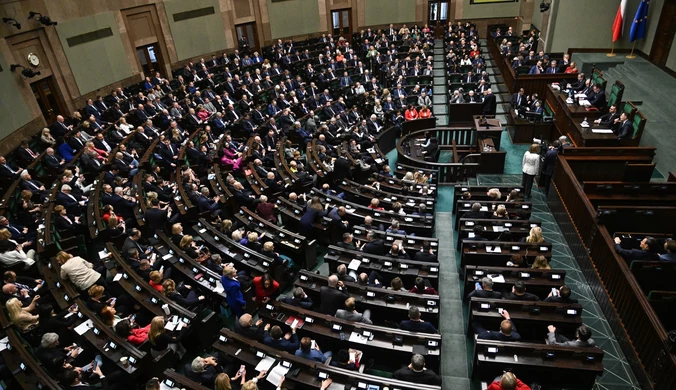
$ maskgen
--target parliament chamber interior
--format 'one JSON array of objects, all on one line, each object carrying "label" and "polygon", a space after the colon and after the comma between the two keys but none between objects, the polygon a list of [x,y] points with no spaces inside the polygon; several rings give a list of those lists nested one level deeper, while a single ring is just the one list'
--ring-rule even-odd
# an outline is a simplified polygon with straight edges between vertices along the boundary
[{"label": "parliament chamber interior", "polygon": [[667,146],[675,142],[673,96],[676,91],[676,1],[661,0],[0,0],[0,266],[3,278],[0,317],[0,389],[379,390],[676,390],[676,242],[672,224],[676,217],[676,157]]}]

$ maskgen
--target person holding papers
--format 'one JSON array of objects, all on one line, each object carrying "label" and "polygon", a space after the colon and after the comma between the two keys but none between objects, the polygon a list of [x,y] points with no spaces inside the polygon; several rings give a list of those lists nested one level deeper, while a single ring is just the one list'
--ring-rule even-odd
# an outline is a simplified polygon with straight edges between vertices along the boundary
[{"label": "person holding papers", "polygon": [[151,356],[155,358],[161,355],[165,350],[170,349],[181,359],[186,352],[186,350],[180,342],[181,332],[178,337],[170,335],[166,328],[168,327],[179,331],[183,329],[185,325],[183,322],[177,323],[165,323],[165,318],[161,316],[157,316],[152,319],[150,329],[147,336],[151,346]]},{"label": "person holding papers", "polygon": [[269,331],[265,330],[263,342],[266,345],[276,349],[294,354],[299,347],[299,340],[296,332],[297,326],[291,326],[291,333],[284,334],[282,330],[279,326],[275,325]]},{"label": "person holding papers", "polygon": [[308,337],[303,337],[300,342],[300,348],[295,351],[295,355],[306,359],[313,360],[318,362],[325,363],[328,358],[332,356],[332,352],[330,351],[323,353],[316,342],[312,340]]}]

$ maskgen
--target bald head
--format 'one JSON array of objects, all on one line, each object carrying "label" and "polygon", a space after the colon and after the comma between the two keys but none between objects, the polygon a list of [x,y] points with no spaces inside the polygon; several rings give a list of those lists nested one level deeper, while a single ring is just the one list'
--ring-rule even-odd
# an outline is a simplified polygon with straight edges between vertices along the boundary
[{"label": "bald head", "polygon": [[337,276],[335,275],[331,275],[328,279],[328,286],[331,287],[336,287],[338,283],[339,280]]}]

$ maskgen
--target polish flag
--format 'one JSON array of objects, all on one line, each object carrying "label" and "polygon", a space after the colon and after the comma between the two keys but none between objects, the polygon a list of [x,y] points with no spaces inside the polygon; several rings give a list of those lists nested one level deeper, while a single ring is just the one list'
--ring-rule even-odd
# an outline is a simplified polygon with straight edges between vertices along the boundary
[{"label": "polish flag", "polygon": [[612,28],[612,41],[615,42],[621,38],[623,34],[624,27],[623,23],[626,9],[627,0],[621,0]]}]

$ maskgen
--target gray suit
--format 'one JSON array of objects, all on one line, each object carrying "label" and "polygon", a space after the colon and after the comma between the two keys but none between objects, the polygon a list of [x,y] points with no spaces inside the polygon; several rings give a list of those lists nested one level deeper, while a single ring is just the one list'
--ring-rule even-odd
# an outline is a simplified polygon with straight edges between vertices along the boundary
[{"label": "gray suit", "polygon": [[363,314],[355,312],[349,312],[343,309],[340,309],[336,311],[335,317],[346,320],[356,322],[362,322],[368,324],[373,324],[370,318],[370,310],[365,310]]},{"label": "gray suit", "polygon": [[595,341],[591,338],[586,341],[586,342],[575,339],[576,340],[569,340],[561,335],[558,335],[558,339],[562,341],[557,341],[557,336],[554,332],[549,332],[547,336],[547,344],[552,345],[558,345],[574,347],[595,347]]}]

